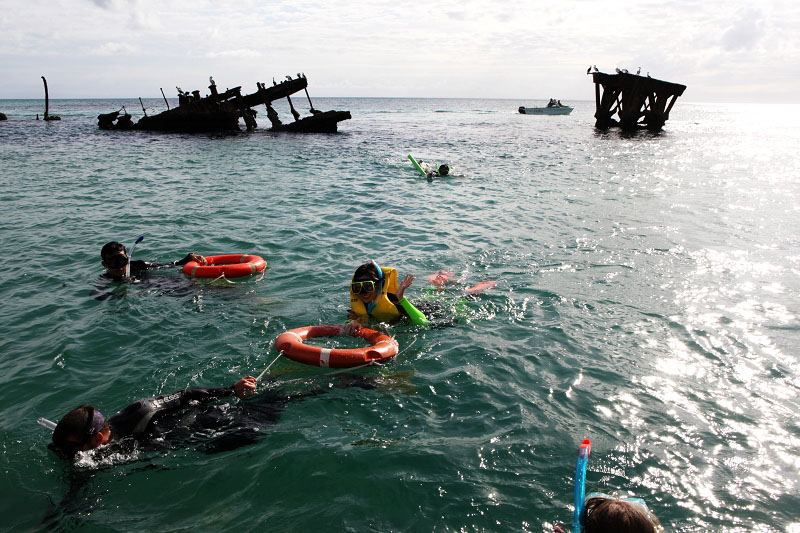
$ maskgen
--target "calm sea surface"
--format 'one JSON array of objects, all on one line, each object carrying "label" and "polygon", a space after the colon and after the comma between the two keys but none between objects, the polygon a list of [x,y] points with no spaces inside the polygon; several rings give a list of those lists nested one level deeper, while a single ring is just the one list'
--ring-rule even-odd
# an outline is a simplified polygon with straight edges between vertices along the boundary
[{"label": "calm sea surface", "polygon": [[[125,107],[136,115],[138,100],[53,100],[51,110],[62,122],[34,121],[42,101],[0,100],[8,121],[0,123],[0,327],[0,530],[25,531],[40,527],[84,531],[550,531],[554,521],[570,522],[577,445],[586,437],[592,440],[587,489],[642,497],[669,531],[800,531],[800,397],[797,345],[800,340],[800,106],[732,106],[677,103],[663,133],[627,135],[593,130],[594,102],[579,102],[569,117],[522,116],[515,109],[535,101],[388,99],[314,99],[316,108],[352,111],[336,135],[270,134],[262,108],[259,131],[232,135],[177,135],[99,131],[95,115]],[[40,416],[54,420],[84,401],[110,415],[136,399],[192,386],[224,386],[247,374],[257,375],[277,357],[273,339],[288,328],[345,321],[351,272],[368,259],[416,276],[410,298],[435,298],[454,309],[462,289],[486,279],[498,285],[468,304],[457,326],[444,328],[393,327],[401,352],[387,364],[337,374],[279,358],[264,377],[260,399],[219,401],[215,411],[247,417],[254,429],[246,446],[224,428],[116,453],[91,453],[70,465],[46,449],[51,433],[35,422]],[[269,261],[266,275],[227,283],[188,279],[176,269],[158,270],[147,282],[109,287],[114,297],[99,301],[90,295],[101,273],[99,248],[112,239],[129,245],[141,234],[134,258],[168,262],[187,254],[256,253]],[[406,155],[451,164],[454,176],[428,181],[415,175]],[[459,283],[440,293],[428,290],[426,277],[441,268],[456,273]],[[144,102],[155,113],[165,106],[156,99]]]}]

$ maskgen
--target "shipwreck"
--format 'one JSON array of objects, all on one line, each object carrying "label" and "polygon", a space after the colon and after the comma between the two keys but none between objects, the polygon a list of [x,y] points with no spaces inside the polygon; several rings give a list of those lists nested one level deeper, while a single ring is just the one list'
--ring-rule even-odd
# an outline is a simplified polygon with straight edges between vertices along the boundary
[{"label": "shipwreck", "polygon": [[[640,77],[639,73],[631,74],[624,70],[617,69],[617,74],[608,74],[597,71],[591,72],[595,86],[596,111],[595,115],[596,121],[595,127],[603,130],[616,126],[629,131],[645,128],[652,131],[659,131],[668,119],[670,112],[678,97],[682,95],[686,88],[684,85],[651,78],[649,74]],[[618,113],[618,120],[613,118],[614,113]]]},{"label": "shipwreck", "polygon": [[[262,105],[266,106],[266,114],[271,124],[269,131],[283,132],[332,133],[337,131],[339,122],[351,119],[350,111],[321,111],[314,108],[307,90],[308,81],[304,74],[298,73],[296,78],[289,76],[279,83],[273,79],[272,87],[257,81],[257,90],[250,94],[242,94],[241,85],[219,93],[214,79],[210,77],[209,94],[202,98],[199,91],[185,92],[177,86],[179,107],[171,108],[165,96],[167,110],[149,117],[142,103],[144,116],[134,123],[132,116],[123,108],[119,111],[98,115],[98,125],[101,130],[136,130],[191,133],[240,131],[239,122],[242,118],[247,130],[251,131],[257,128],[257,112],[254,108]],[[283,123],[271,103],[282,98],[287,99],[294,121]],[[310,115],[301,118],[290,97],[303,90],[310,106]]]}]

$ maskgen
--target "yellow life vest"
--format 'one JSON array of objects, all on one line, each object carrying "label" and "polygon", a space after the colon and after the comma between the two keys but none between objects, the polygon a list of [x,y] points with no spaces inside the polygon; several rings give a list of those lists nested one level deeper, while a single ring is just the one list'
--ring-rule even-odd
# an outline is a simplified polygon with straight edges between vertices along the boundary
[{"label": "yellow life vest", "polygon": [[357,294],[353,292],[351,286],[350,293],[351,309],[359,316],[366,317],[368,316],[382,322],[390,322],[399,317],[400,313],[394,304],[387,297],[388,293],[396,294],[398,286],[396,269],[387,267],[380,267],[383,275],[381,293],[375,302],[375,306],[370,314],[367,310],[366,307]]}]

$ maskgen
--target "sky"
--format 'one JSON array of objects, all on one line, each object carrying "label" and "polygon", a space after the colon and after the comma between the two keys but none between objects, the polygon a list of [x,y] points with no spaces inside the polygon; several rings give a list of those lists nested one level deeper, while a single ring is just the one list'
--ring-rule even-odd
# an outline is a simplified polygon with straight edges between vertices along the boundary
[{"label": "sky", "polygon": [[168,97],[176,97],[175,86],[207,94],[210,75],[221,89],[241,85],[247,93],[256,91],[256,84],[306,73],[311,97],[409,97],[506,98],[527,101],[555,98],[565,101],[594,99],[594,86],[586,72],[590,64],[609,74],[620,68],[687,86],[683,101],[733,103],[800,103],[800,3],[796,0],[728,1],[658,0],[559,0],[428,0],[424,1],[286,0],[0,0],[0,98],[43,98],[42,76],[46,76],[51,98],[107,98],[160,97],[162,87]]}]

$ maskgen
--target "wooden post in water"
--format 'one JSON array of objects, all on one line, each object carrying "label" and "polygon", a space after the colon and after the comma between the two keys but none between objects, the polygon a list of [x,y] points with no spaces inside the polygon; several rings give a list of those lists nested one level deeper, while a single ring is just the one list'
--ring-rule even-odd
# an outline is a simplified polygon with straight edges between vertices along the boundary
[{"label": "wooden post in water", "polygon": [[45,94],[45,107],[44,120],[47,121],[61,120],[61,118],[57,116],[49,116],[49,98],[48,87],[47,82],[44,76],[41,76],[44,84]]},{"label": "wooden post in water", "polygon": [[167,107],[167,110],[171,109],[170,108],[169,104],[167,100],[163,91],[163,88],[160,88],[162,95],[163,98]]},{"label": "wooden post in water", "polygon": [[[659,131],[669,117],[669,113],[678,97],[682,95],[687,86],[625,72],[612,75],[596,71],[593,75],[595,86],[596,112],[596,128],[603,129],[618,125],[625,130],[635,130],[643,127],[653,131]],[[617,112],[619,120],[612,118]]]}]

